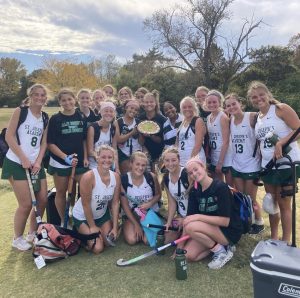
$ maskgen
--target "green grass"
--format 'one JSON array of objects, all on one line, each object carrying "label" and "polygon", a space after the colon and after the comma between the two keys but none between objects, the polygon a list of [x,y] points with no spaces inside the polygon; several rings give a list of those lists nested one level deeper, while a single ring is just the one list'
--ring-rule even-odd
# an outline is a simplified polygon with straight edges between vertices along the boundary
[{"label": "green grass", "polygon": [[[129,259],[140,255],[152,249],[143,245],[139,245],[131,247],[125,244],[122,238],[118,240],[116,248],[107,248],[101,255],[96,256],[82,250],[75,256],[49,265],[39,270],[35,266],[30,252],[17,252],[10,247],[13,235],[13,218],[16,205],[16,200],[8,182],[1,180],[0,186],[0,297],[100,297],[220,297],[253,297],[252,276],[249,264],[251,253],[259,240],[269,238],[270,234],[268,227],[262,235],[253,237],[244,236],[239,243],[234,258],[222,270],[214,271],[207,269],[208,258],[201,262],[188,264],[188,279],[184,281],[177,281],[175,277],[175,264],[170,258],[173,250],[169,250],[165,256],[153,256],[130,267],[122,268],[116,267],[116,261],[120,258]],[[6,126],[13,109],[0,109],[0,128]],[[47,108],[49,115],[53,114],[59,108]],[[260,189],[258,198],[262,199],[264,192]],[[297,223],[299,228],[300,220],[300,212],[298,207],[298,218]],[[49,188],[54,184],[49,177],[48,181]]]},{"label": "green grass", "polygon": [[[30,252],[17,252],[11,248],[11,242],[13,235],[13,219],[16,201],[8,183],[1,181],[0,192],[0,233],[1,237],[0,248],[0,279],[1,297],[47,297],[51,296],[64,297],[97,297],[101,296],[108,297],[229,297],[253,297],[251,270],[249,266],[250,255],[259,240],[270,237],[268,228],[263,235],[254,237],[244,236],[240,241],[233,259],[222,270],[212,271],[207,268],[208,259],[201,262],[188,264],[188,279],[184,281],[177,281],[175,277],[175,265],[170,256],[173,250],[169,250],[165,256],[154,256],[140,262],[133,266],[122,268],[116,266],[116,261],[120,258],[129,259],[147,252],[152,249],[143,245],[139,245],[131,247],[125,244],[123,239],[119,239],[116,247],[106,249],[101,255],[96,256],[82,250],[75,256],[50,264],[39,270],[35,266]],[[259,190],[259,197],[263,197],[263,191]]]}]

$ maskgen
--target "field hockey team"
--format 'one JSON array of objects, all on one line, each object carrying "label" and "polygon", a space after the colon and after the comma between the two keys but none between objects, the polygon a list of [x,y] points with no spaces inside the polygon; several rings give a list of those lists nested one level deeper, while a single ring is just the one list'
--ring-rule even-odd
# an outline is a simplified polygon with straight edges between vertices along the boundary
[{"label": "field hockey team", "polygon": [[[74,180],[78,183],[78,198],[72,209],[72,221],[75,229],[84,234],[100,232],[100,238],[88,242],[86,248],[97,254],[119,237],[121,229],[126,243],[133,245],[140,242],[148,245],[149,241],[140,220],[151,210],[165,223],[165,238],[167,243],[187,234],[189,239],[177,245],[186,250],[188,261],[198,261],[212,254],[208,267],[212,269],[219,269],[233,257],[235,245],[241,238],[243,231],[238,204],[234,199],[228,185],[250,196],[253,201],[255,220],[249,233],[258,234],[264,230],[262,208],[256,198],[260,178],[263,180],[267,199],[264,208],[269,214],[272,239],[279,239],[279,224],[281,220],[283,241],[290,242],[291,234],[291,189],[293,185],[291,169],[286,166],[273,168],[261,177],[260,173],[273,157],[278,161],[300,161],[300,153],[297,142],[298,136],[291,142],[288,152],[282,149],[300,125],[300,121],[295,111],[290,106],[276,101],[265,84],[254,81],[250,85],[246,96],[256,112],[243,111],[245,100],[233,92],[225,97],[218,91],[201,86],[196,89],[195,97],[187,96],[181,100],[178,113],[175,102],[165,100],[160,111],[159,93],[155,90],[149,91],[141,86],[134,94],[126,85],[118,91],[110,84],[93,92],[83,88],[75,95],[70,89],[63,89],[56,95],[61,109],[49,119],[43,110],[50,93],[44,85],[36,84],[29,88],[26,106],[18,107],[14,112],[7,127],[6,140],[10,148],[3,162],[2,179],[8,179],[14,191],[18,205],[14,219],[14,235],[12,246],[23,251],[31,248],[37,226],[32,206],[30,190],[27,178],[28,170],[38,187],[34,189],[37,202],[38,213],[42,216],[47,204],[47,185],[43,161],[46,151],[50,158],[47,168],[48,174],[52,175],[56,189],[55,204],[62,223],[64,222],[67,189],[72,167],[76,167]],[[153,133],[136,128],[141,121],[154,121],[157,131]],[[167,199],[165,218],[160,211],[162,203],[162,190],[166,193]],[[30,223],[29,231],[24,239],[23,235],[28,218]],[[178,231],[171,231],[169,227],[178,227]],[[277,137],[277,142],[271,141],[272,135]],[[300,176],[298,167],[295,175]]]}]

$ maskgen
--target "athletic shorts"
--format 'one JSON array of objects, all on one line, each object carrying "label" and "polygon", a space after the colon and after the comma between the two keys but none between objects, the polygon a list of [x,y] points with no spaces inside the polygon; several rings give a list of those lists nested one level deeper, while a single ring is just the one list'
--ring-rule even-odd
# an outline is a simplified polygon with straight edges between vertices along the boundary
[{"label": "athletic shorts", "polygon": [[[277,170],[273,169],[269,171],[266,175],[261,177],[262,181],[267,184],[274,185],[291,184],[292,186],[293,182],[292,176],[292,172],[291,168],[288,168],[284,169],[279,169]],[[296,173],[297,181],[300,176],[300,168],[298,165],[296,168]]]},{"label": "athletic shorts", "polygon": [[[5,157],[3,163],[1,179],[3,179],[7,180],[12,177],[15,180],[27,180],[25,169],[19,164]],[[43,165],[40,170],[38,175],[38,179],[45,179],[46,177],[45,171]]]},{"label": "athletic shorts", "polygon": [[227,227],[220,227],[220,229],[223,234],[228,241],[230,245],[237,244],[240,239],[242,235],[242,233],[235,230],[231,229]]},{"label": "athletic shorts", "polygon": [[[97,227],[101,227],[104,223],[112,219],[111,218],[110,212],[108,207],[105,213],[102,217],[98,219],[94,219],[95,223]],[[87,220],[80,220],[73,217],[73,223],[77,230],[78,230],[81,224],[84,223],[88,226],[88,224]]]},{"label": "athletic shorts", "polygon": [[[59,176],[66,177],[71,175],[72,167],[66,168],[61,168],[53,167],[49,165],[47,170],[48,174],[53,176],[53,175],[57,174],[57,176]],[[89,168],[87,168],[81,167],[83,168],[76,167],[75,171],[75,175],[79,175],[83,174],[89,170]]]},{"label": "athletic shorts", "polygon": [[[229,166],[227,167],[222,167],[222,170],[221,170],[223,174],[226,174],[230,172],[231,171],[231,167]],[[209,166],[209,172],[210,170],[213,174],[215,172],[216,166],[215,166],[211,164]]]},{"label": "athletic shorts", "polygon": [[128,160],[129,160],[130,157],[123,153],[123,151],[118,148],[118,160],[120,165],[123,161]]},{"label": "athletic shorts", "polygon": [[240,178],[244,180],[254,180],[258,178],[259,178],[259,173],[261,172],[257,171],[259,172],[254,172],[244,173],[237,171],[233,168],[231,168],[231,172],[233,177],[236,178]]}]

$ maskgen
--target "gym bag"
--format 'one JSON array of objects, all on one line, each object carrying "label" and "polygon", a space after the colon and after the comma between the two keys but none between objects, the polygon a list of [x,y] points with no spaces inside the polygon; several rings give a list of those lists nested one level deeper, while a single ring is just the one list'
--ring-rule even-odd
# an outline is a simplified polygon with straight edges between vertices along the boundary
[{"label": "gym bag", "polygon": [[81,242],[86,243],[87,240],[95,240],[100,234],[96,233],[88,235],[81,234],[75,231],[51,224],[45,223],[41,223],[38,227],[37,233],[34,239],[33,244],[33,251],[32,253],[34,257],[42,256],[45,262],[50,262],[66,258],[69,256],[73,256],[79,252]]}]

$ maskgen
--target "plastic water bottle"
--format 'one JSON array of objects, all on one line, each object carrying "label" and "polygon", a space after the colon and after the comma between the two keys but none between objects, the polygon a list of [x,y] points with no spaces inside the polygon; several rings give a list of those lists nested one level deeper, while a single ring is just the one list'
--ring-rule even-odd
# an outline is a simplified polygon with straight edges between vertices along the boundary
[{"label": "plastic water bottle", "polygon": [[[156,237],[156,242],[155,247],[158,248],[164,245],[165,239],[164,230],[159,230]],[[163,255],[165,254],[165,250],[163,250],[159,252],[158,251],[157,255]]]},{"label": "plastic water bottle", "polygon": [[39,192],[40,190],[40,182],[39,175],[37,174],[33,175],[35,174],[31,174],[31,180],[33,188],[34,193],[35,192]]},{"label": "plastic water bottle", "polygon": [[[271,143],[274,147],[279,140],[280,140],[277,134],[274,133],[274,131],[269,131],[266,135],[266,137],[267,141]],[[285,155],[289,153],[292,149],[292,147],[288,145],[283,151],[283,152]]]},{"label": "plastic water bottle", "polygon": [[176,279],[181,280],[186,280],[187,278],[187,265],[186,258],[185,253],[186,255],[186,250],[185,250],[178,248],[176,250],[175,262],[176,274]]}]

